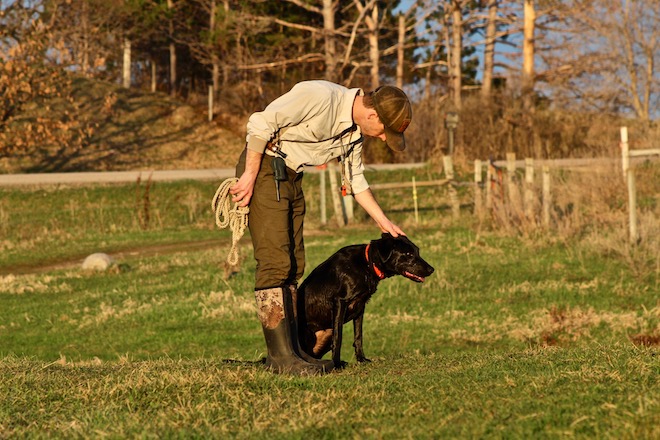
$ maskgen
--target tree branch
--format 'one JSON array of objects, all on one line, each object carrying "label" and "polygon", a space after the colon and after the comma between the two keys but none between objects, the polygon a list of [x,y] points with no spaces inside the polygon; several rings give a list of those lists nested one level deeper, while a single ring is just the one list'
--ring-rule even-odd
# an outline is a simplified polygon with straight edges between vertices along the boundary
[{"label": "tree branch", "polygon": [[322,14],[322,10],[319,8],[300,1],[301,0],[284,0],[290,3],[300,7],[308,11],[313,12],[318,14]]},{"label": "tree branch", "polygon": [[310,63],[324,60],[324,55],[319,53],[311,53],[292,59],[283,60],[274,62],[253,64],[245,65],[239,65],[237,68],[240,70],[251,70],[270,69],[287,65],[299,63]]}]

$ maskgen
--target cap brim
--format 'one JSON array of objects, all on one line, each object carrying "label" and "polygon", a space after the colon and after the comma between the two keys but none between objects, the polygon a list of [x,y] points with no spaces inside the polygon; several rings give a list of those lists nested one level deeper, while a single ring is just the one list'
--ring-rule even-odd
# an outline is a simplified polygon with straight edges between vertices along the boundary
[{"label": "cap brim", "polygon": [[388,147],[394,151],[400,152],[405,150],[406,146],[405,139],[403,133],[398,132],[390,129],[389,127],[385,127],[386,141]]}]

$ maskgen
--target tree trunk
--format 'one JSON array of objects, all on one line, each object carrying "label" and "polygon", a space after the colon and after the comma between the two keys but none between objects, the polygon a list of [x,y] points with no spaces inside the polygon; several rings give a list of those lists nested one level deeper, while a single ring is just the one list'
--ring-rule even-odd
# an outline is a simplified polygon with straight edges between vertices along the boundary
[{"label": "tree trunk", "polygon": [[398,31],[397,54],[396,81],[396,86],[402,90],[404,81],[405,43],[405,30],[406,18],[404,14],[400,13],[398,17]]},{"label": "tree trunk", "polygon": [[489,15],[486,30],[486,42],[484,52],[484,63],[481,94],[484,101],[489,101],[491,97],[494,68],[495,40],[498,8],[498,0],[491,0],[488,6],[489,10]]},{"label": "tree trunk", "polygon": [[524,30],[523,53],[522,90],[524,107],[526,111],[532,111],[533,103],[532,96],[534,88],[534,67],[535,45],[534,37],[535,27],[535,11],[534,0],[524,0]]},{"label": "tree trunk", "polygon": [[151,93],[156,92],[157,88],[157,68],[156,61],[154,57],[151,57],[150,61],[151,69]]},{"label": "tree trunk", "polygon": [[[177,58],[176,49],[175,45],[173,41],[174,35],[174,24],[171,19],[169,22],[169,34],[170,42],[169,46],[170,60],[170,93],[172,96],[176,95],[177,73]],[[173,0],[167,0],[168,9],[174,9]]]},{"label": "tree trunk", "polygon": [[[219,88],[220,67],[216,49],[215,41],[213,39],[210,43],[210,47],[212,66],[212,78],[213,94],[217,96]],[[210,21],[209,27],[210,35],[214,35],[216,28],[216,0],[211,0]]]},{"label": "tree trunk", "polygon": [[90,53],[89,42],[90,38],[89,31],[89,6],[87,1],[83,1],[82,4],[81,23],[82,31],[82,54],[81,69],[84,76],[88,76],[90,67],[89,58]]},{"label": "tree trunk", "polygon": [[122,83],[124,88],[130,88],[131,84],[131,42],[128,38],[124,38],[123,45],[123,68]]},{"label": "tree trunk", "polygon": [[[225,88],[229,83],[230,72],[231,72],[229,63],[225,60],[222,64],[222,84]],[[226,18],[230,9],[229,0],[223,0],[225,15]],[[226,58],[226,52],[225,55]]]},{"label": "tree trunk", "polygon": [[461,63],[462,55],[462,15],[461,0],[452,0],[452,39],[450,67],[451,86],[453,102],[457,110],[460,110],[462,105],[461,95],[462,81],[462,67]]},{"label": "tree trunk", "polygon": [[322,12],[324,28],[325,60],[325,79],[329,81],[337,81],[337,59],[335,33],[335,9],[333,4],[333,0],[323,0],[323,7]]},{"label": "tree trunk", "polygon": [[[621,6],[623,19],[622,33],[624,58],[622,64],[625,65],[630,78],[631,103],[634,110],[638,117],[643,121],[648,121],[650,117],[650,94],[652,89],[651,85],[654,81],[654,58],[657,54],[648,43],[642,46],[639,55],[635,55],[635,46],[638,45],[633,35],[635,27],[635,19],[631,19],[630,3],[627,1]],[[638,68],[643,64],[639,62],[645,58],[646,69],[640,69],[638,74]],[[639,77],[641,73],[642,78]]]},{"label": "tree trunk", "polygon": [[371,88],[374,90],[379,87],[380,83],[379,72],[379,57],[380,53],[379,48],[379,12],[377,4],[373,5],[371,16],[367,16],[365,21],[369,30],[368,38],[369,44],[369,56],[371,64],[370,74],[371,78]]}]

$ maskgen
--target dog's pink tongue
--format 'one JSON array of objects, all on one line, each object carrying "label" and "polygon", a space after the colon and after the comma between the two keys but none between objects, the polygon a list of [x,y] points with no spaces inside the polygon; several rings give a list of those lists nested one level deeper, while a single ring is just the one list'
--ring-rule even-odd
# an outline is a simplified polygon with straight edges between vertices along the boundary
[{"label": "dog's pink tongue", "polygon": [[408,277],[414,280],[416,280],[420,282],[424,282],[426,278],[418,276],[406,271],[405,273],[407,276]]}]

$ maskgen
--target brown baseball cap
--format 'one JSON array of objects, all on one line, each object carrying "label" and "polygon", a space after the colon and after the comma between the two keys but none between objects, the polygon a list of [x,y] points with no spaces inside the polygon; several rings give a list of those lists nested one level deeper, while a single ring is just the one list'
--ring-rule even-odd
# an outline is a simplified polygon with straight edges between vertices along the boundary
[{"label": "brown baseball cap", "polygon": [[403,133],[411,122],[412,118],[412,111],[410,102],[406,94],[399,88],[392,86],[381,86],[374,91],[372,97],[375,109],[380,119],[384,126],[386,137],[386,143],[393,151],[403,151],[406,147]]}]

